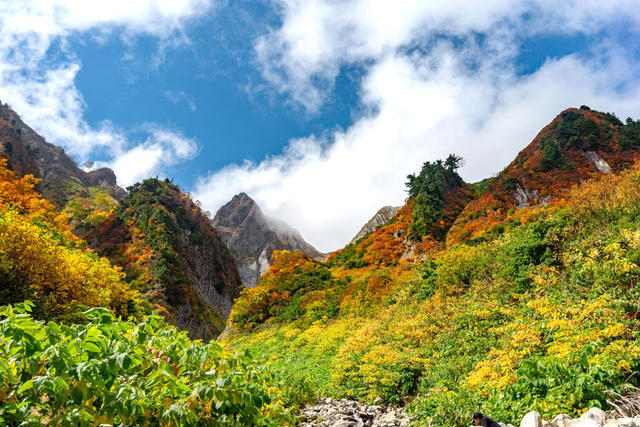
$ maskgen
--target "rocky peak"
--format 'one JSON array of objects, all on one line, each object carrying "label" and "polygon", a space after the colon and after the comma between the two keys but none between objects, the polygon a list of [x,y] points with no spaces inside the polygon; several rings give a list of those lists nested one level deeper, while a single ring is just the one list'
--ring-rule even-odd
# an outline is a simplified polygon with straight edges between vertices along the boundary
[{"label": "rocky peak", "polygon": [[384,206],[366,223],[354,237],[349,243],[354,243],[369,234],[373,232],[380,227],[384,225],[388,222],[394,217],[401,207]]},{"label": "rocky peak", "polygon": [[299,232],[284,222],[265,216],[256,202],[244,192],[236,195],[226,204],[219,209],[214,218],[213,223],[216,230],[235,258],[243,285],[247,287],[252,287],[256,285],[259,278],[269,267],[272,261],[272,255],[275,250],[301,251],[316,259],[322,259],[324,255],[303,239]]}]

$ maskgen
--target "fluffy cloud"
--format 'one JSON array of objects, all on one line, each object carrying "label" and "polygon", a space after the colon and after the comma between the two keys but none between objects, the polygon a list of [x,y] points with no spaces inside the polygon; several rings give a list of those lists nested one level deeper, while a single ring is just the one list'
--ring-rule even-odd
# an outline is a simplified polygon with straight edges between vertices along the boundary
[{"label": "fluffy cloud", "polygon": [[144,142],[125,149],[120,149],[114,153],[114,159],[110,162],[96,162],[93,167],[109,167],[114,170],[120,185],[129,186],[147,177],[166,174],[166,168],[193,157],[198,153],[199,147],[195,140],[186,137],[180,133],[158,127],[154,125],[146,125],[143,130],[149,135]]},{"label": "fluffy cloud", "polygon": [[488,1],[470,11],[468,2],[363,2],[283,1],[283,25],[255,42],[266,80],[310,109],[318,109],[342,66],[355,63],[367,70],[359,88],[364,115],[345,131],[335,131],[327,137],[309,137],[291,141],[282,154],[268,157],[261,162],[232,165],[199,180],[195,194],[211,212],[239,191],[247,191],[271,215],[283,219],[299,229],[309,241],[325,251],[342,247],[382,205],[403,203],[405,175],[419,170],[422,162],[443,157],[453,151],[467,160],[462,176],[471,181],[488,177],[506,165],[554,116],[566,107],[584,104],[623,115],[637,116],[640,103],[640,65],[631,53],[634,47],[611,44],[587,47],[582,54],[548,60],[534,72],[525,76],[516,72],[515,60],[523,37],[554,32],[598,32],[620,19],[637,26],[638,13],[630,2],[580,2],[558,9],[549,2]]},{"label": "fluffy cloud", "polygon": [[419,46],[428,47],[430,43],[444,36],[466,39],[481,34],[501,43],[501,49],[513,48],[506,42],[538,34],[580,33],[596,33],[605,26],[623,23],[638,26],[640,13],[634,0],[613,0],[605,2],[594,0],[567,0],[560,3],[548,0],[486,0],[480,5],[465,0],[435,1],[414,0],[398,2],[374,0],[335,1],[331,0],[279,0],[283,23],[281,27],[259,38],[256,43],[256,51],[264,77],[278,89],[311,110],[319,108],[341,67],[346,64],[378,60],[402,48]]},{"label": "fluffy cloud", "polygon": [[[112,35],[128,38],[141,34],[151,35],[167,41],[176,39],[184,41],[183,28],[188,21],[212,8],[211,0],[188,0],[182,1],[160,0],[112,0],[108,1],[62,0],[45,1],[31,0],[5,0],[0,3],[0,79],[0,99],[9,104],[33,127],[51,142],[64,147],[81,161],[87,159],[93,151],[99,150],[114,158],[113,165],[123,164],[136,153],[151,150],[157,155],[148,157],[142,164],[128,163],[134,170],[122,168],[119,182],[129,185],[131,176],[143,177],[142,169],[155,172],[181,158],[182,151],[176,152],[172,147],[183,146],[184,137],[174,133],[174,143],[168,144],[166,140],[158,139],[157,127],[146,127],[152,130],[138,147],[134,141],[129,141],[124,132],[115,128],[106,120],[96,128],[89,126],[83,119],[85,104],[75,85],[75,78],[81,66],[77,58],[67,48],[66,41],[69,36],[83,32],[92,37]],[[47,54],[54,46],[60,54],[54,61]],[[120,160],[114,156],[126,156]]]}]

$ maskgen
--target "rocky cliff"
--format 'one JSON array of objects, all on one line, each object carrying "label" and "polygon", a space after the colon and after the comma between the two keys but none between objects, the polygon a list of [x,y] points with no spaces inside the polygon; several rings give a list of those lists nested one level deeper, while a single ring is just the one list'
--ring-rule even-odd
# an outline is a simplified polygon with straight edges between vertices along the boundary
[{"label": "rocky cliff", "polygon": [[78,196],[83,197],[88,196],[88,187],[98,187],[108,193],[117,200],[121,199],[126,195],[125,191],[116,184],[116,177],[112,170],[104,168],[89,172],[84,171],[78,167],[74,160],[67,155],[62,148],[49,143],[21,120],[18,114],[6,105],[0,105],[0,156],[7,158],[9,167],[19,176],[31,174],[42,180],[36,189],[46,198],[61,209],[72,198]]},{"label": "rocky cliff", "polygon": [[397,213],[401,207],[385,206],[378,211],[360,230],[354,237],[350,242],[351,244],[356,242],[362,238],[375,231],[380,227],[384,225],[392,219]]},{"label": "rocky cliff", "polygon": [[323,259],[323,254],[305,241],[298,231],[281,221],[266,217],[256,202],[244,193],[240,193],[218,210],[212,224],[235,258],[243,285],[247,287],[255,287],[260,276],[271,266],[273,252],[277,250],[287,250],[292,251],[299,250],[316,259]]},{"label": "rocky cliff", "polygon": [[196,204],[176,186],[166,180],[148,179],[129,188],[130,192],[120,203],[111,216],[87,235],[86,239],[91,246],[123,268],[128,282],[142,293],[169,321],[190,332],[192,336],[205,339],[214,338],[221,332],[234,300],[239,295],[240,279],[233,258],[207,218]]}]

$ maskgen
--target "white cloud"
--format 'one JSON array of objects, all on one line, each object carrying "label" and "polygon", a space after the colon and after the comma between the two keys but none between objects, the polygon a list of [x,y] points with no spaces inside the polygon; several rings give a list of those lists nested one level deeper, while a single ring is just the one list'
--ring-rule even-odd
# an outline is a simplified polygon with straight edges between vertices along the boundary
[{"label": "white cloud", "polygon": [[637,27],[640,22],[640,11],[635,0],[569,0],[561,2],[546,0],[485,0],[481,5],[465,0],[433,1],[417,0],[395,2],[384,0],[361,0],[345,1],[323,0],[279,0],[283,21],[281,27],[259,38],[255,44],[256,54],[264,76],[281,92],[289,94],[293,100],[314,111],[320,107],[326,94],[343,65],[377,60],[404,47],[425,45],[441,36],[468,38],[481,34],[495,35],[495,41],[506,37],[524,37],[539,33],[595,33],[606,25],[617,24],[623,21]]},{"label": "white cloud", "polygon": [[112,168],[116,174],[120,185],[129,186],[140,180],[150,176],[165,174],[165,168],[195,156],[198,151],[198,146],[195,140],[187,138],[177,132],[150,125],[146,127],[149,137],[143,143],[117,153],[113,161],[107,163],[97,162],[94,167],[102,167],[106,166]]},{"label": "white cloud", "polygon": [[[68,48],[66,42],[69,36],[79,34],[98,38],[117,35],[126,40],[144,33],[167,43],[174,39],[184,43],[183,27],[192,19],[212,9],[212,0],[112,0],[108,1],[86,0],[3,0],[0,6],[0,99],[13,107],[27,123],[53,143],[62,146],[81,161],[87,159],[96,149],[111,156],[126,155],[130,157],[153,146],[156,154],[161,147],[163,151],[150,171],[157,171],[161,164],[168,165],[186,157],[162,144],[149,143],[158,136],[151,132],[139,148],[107,120],[93,128],[82,118],[86,107],[82,96],[75,85],[75,78],[81,67],[79,60]],[[143,164],[129,163],[133,170],[120,170],[127,175],[119,178],[119,182],[128,183],[130,175],[142,176]],[[61,59],[53,61],[46,54],[51,49],[58,49]],[[125,158],[112,160],[115,165],[125,162]]]},{"label": "white cloud", "polygon": [[[635,116],[640,112],[640,67],[627,46],[593,46],[584,55],[550,59],[533,74],[522,76],[515,72],[515,59],[522,34],[585,30],[593,33],[619,19],[620,11],[630,10],[624,17],[635,25],[640,21],[631,2],[580,2],[554,13],[550,2],[488,1],[470,11],[468,2],[356,2],[283,1],[283,25],[255,42],[265,77],[279,89],[310,109],[319,108],[341,66],[353,63],[366,68],[359,90],[365,115],[344,131],[336,131],[325,138],[311,136],[291,141],[282,154],[265,158],[262,162],[231,165],[199,180],[195,194],[211,212],[242,190],[256,199],[268,215],[280,218],[297,228],[312,244],[325,251],[341,248],[382,205],[403,203],[406,174],[418,171],[422,163],[455,152],[467,160],[462,176],[471,181],[488,177],[506,165],[562,109],[587,103],[595,108]],[[523,12],[536,9],[535,17],[528,16],[528,27],[524,30]],[[563,21],[566,25],[557,27],[549,23]],[[455,41],[450,37],[437,37],[443,34],[456,35]],[[407,49],[408,44],[420,49]]]}]

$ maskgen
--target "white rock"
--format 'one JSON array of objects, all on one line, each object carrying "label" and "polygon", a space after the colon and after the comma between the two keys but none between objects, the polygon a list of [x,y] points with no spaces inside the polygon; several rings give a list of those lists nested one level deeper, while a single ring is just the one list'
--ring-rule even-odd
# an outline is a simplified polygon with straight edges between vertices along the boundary
[{"label": "white rock", "polygon": [[525,415],[520,424],[520,427],[542,427],[542,419],[539,413],[535,412],[536,411],[531,411]]},{"label": "white rock", "polygon": [[600,426],[602,426],[606,419],[606,413],[602,409],[593,407],[589,409],[586,413],[582,414],[579,420],[582,421],[590,420],[595,422]]},{"label": "white rock", "polygon": [[637,427],[638,425],[636,421],[632,418],[621,418],[617,420],[617,424],[620,427]]},{"label": "white rock", "polygon": [[573,421],[571,417],[566,414],[560,414],[553,418],[551,422],[551,426],[554,427],[570,427]]},{"label": "white rock", "polygon": [[603,423],[599,421],[592,419],[588,418],[584,418],[583,420],[582,416],[579,420],[574,420],[570,426],[573,427],[603,427]]}]

